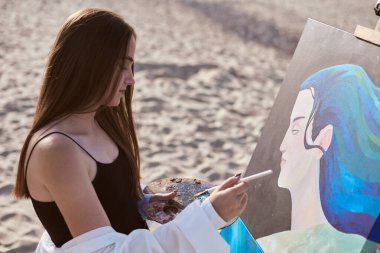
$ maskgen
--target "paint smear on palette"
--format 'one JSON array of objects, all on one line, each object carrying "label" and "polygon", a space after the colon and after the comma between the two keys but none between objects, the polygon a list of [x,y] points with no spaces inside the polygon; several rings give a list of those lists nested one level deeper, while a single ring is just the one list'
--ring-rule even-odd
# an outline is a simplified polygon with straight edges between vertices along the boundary
[{"label": "paint smear on palette", "polygon": [[176,191],[177,195],[172,200],[166,201],[154,202],[148,203],[144,206],[144,210],[147,217],[147,219],[155,221],[161,224],[164,224],[172,220],[188,205],[194,200],[193,195],[197,193],[205,190],[209,188],[213,187],[213,185],[205,181],[196,179],[182,178],[165,178],[160,180],[149,183],[144,189],[144,193],[150,194],[161,193]]}]

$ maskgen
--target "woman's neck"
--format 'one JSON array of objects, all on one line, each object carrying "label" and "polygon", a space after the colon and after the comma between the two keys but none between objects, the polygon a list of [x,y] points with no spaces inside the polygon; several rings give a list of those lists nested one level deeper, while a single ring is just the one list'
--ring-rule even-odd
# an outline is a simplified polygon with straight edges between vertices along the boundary
[{"label": "woman's neck", "polygon": [[77,132],[82,133],[90,134],[95,133],[97,129],[99,129],[98,123],[96,122],[95,117],[96,112],[89,112],[87,113],[73,113],[68,116],[65,121],[69,127]]},{"label": "woman's neck", "polygon": [[311,172],[307,175],[307,179],[303,180],[301,184],[296,188],[298,189],[291,190],[292,202],[291,230],[300,229],[304,229],[320,224],[326,223],[328,222],[323,212],[320,196],[319,181],[320,168],[320,164],[316,163],[314,168],[309,168]]}]

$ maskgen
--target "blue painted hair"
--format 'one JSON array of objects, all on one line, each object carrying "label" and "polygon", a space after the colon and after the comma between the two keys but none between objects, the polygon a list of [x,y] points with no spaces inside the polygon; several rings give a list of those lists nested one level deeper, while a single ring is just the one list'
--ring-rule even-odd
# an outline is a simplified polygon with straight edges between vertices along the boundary
[{"label": "blue painted hair", "polygon": [[310,145],[305,141],[305,148],[320,148],[323,152],[323,156],[320,162],[320,191],[322,207],[325,215],[330,224],[342,232],[358,234],[380,244],[380,225],[378,220],[380,208],[380,89],[374,85],[362,67],[349,64],[344,64],[326,68],[314,73],[301,84],[300,90],[310,89],[314,99],[313,109],[308,121],[307,128],[312,122],[312,140],[316,138],[322,129],[330,123],[333,127],[333,134],[330,146],[326,151],[319,146]]}]

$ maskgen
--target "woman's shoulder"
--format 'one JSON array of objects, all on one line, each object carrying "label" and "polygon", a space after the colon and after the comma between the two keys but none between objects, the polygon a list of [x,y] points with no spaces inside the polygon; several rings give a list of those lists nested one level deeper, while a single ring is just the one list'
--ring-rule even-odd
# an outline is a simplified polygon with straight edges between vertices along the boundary
[{"label": "woman's shoulder", "polygon": [[73,148],[73,141],[68,138],[66,134],[62,132],[55,129],[42,129],[34,133],[29,144],[29,148],[32,153],[33,148],[33,153],[42,152],[51,155],[59,155],[63,152],[70,152]]},{"label": "woman's shoulder", "polygon": [[30,156],[30,160],[32,163],[32,167],[37,167],[41,169],[51,168],[50,169],[58,168],[62,169],[64,166],[67,173],[71,168],[85,165],[83,157],[83,153],[80,149],[78,145],[70,138],[70,136],[53,128],[48,130],[42,129],[34,134],[29,144],[28,152],[28,156]]},{"label": "woman's shoulder", "polygon": [[51,130],[47,131],[39,131],[34,134],[29,145],[27,156],[28,160],[27,165],[27,179],[29,191],[34,198],[45,201],[52,201],[53,199],[50,193],[48,193],[46,189],[52,190],[61,182],[69,183],[80,178],[82,180],[87,180],[89,173],[90,165],[85,158],[83,154],[72,140],[57,132]]},{"label": "woman's shoulder", "polygon": [[[73,155],[77,152],[72,153],[70,152],[78,150],[71,137],[70,130],[65,127],[65,119],[60,119],[62,120],[54,121],[44,126],[33,134],[29,144],[28,150],[33,152],[33,153],[37,151],[46,154],[54,156],[58,155],[64,155],[64,153]],[[32,151],[33,148],[36,151]]]}]

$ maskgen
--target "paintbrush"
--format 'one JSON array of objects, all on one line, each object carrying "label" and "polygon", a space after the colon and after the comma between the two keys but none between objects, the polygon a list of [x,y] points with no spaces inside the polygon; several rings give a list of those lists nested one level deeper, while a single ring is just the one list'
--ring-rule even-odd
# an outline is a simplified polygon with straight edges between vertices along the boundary
[{"label": "paintbrush", "polygon": [[[241,182],[248,182],[255,179],[263,177],[267,175],[269,175],[273,173],[273,171],[271,170],[266,170],[266,171],[255,174],[244,178],[242,178],[238,181]],[[219,186],[215,186],[201,192],[194,194],[192,198],[197,198],[205,194],[210,194]]]}]

